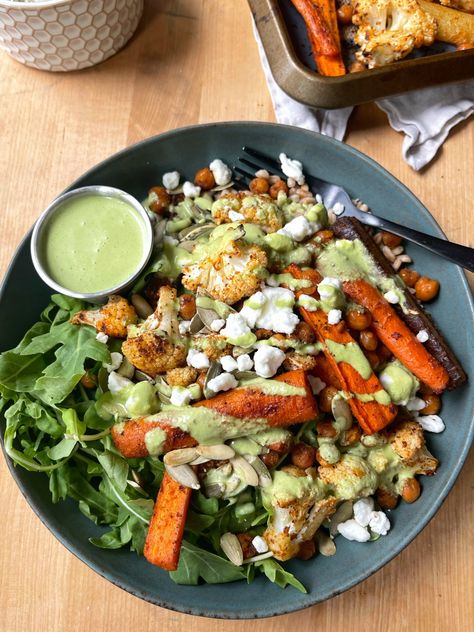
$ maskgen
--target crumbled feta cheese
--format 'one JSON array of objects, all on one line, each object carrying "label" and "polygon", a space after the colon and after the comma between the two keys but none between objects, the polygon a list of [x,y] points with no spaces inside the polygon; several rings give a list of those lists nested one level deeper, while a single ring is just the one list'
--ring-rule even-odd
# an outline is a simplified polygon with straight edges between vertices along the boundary
[{"label": "crumbled feta cheese", "polygon": [[261,554],[262,553],[266,553],[269,549],[269,548],[264,538],[260,536],[256,536],[252,539],[251,543],[257,552],[257,553]]},{"label": "crumbled feta cheese", "polygon": [[316,376],[308,375],[308,377],[312,390],[315,395],[317,395],[327,386],[325,382],[323,382],[320,378]]},{"label": "crumbled feta cheese", "polygon": [[192,398],[191,392],[187,389],[179,386],[174,386],[172,390],[170,398],[170,404],[177,406],[183,406],[189,404]]},{"label": "crumbled feta cheese", "polygon": [[421,330],[417,333],[416,337],[419,342],[424,343],[428,341],[429,337],[429,333],[425,330]]},{"label": "crumbled feta cheese", "polygon": [[209,368],[210,364],[208,356],[203,352],[191,348],[188,352],[186,360],[188,365],[193,367],[197,369],[202,369]]},{"label": "crumbled feta cheese", "polygon": [[124,377],[112,370],[108,377],[108,387],[110,392],[114,395],[118,393],[125,388],[133,385],[133,382],[127,378]]},{"label": "crumbled feta cheese", "polygon": [[300,242],[312,235],[320,229],[320,225],[316,223],[308,221],[304,216],[300,215],[293,219],[277,232],[278,233],[289,237],[295,241]]},{"label": "crumbled feta cheese", "polygon": [[369,525],[370,529],[375,533],[385,536],[390,529],[390,523],[385,513],[381,511],[373,511],[370,518]]},{"label": "crumbled feta cheese", "polygon": [[260,377],[269,378],[276,374],[277,371],[285,359],[285,353],[279,349],[268,345],[260,345],[254,356],[255,371]]},{"label": "crumbled feta cheese", "polygon": [[417,421],[419,422],[423,429],[429,432],[438,433],[444,431],[445,425],[442,419],[437,415],[426,415],[417,417]]},{"label": "crumbled feta cheese", "polygon": [[245,219],[245,217],[243,214],[233,210],[230,210],[228,214],[229,219],[233,222],[240,221]]},{"label": "crumbled feta cheese", "polygon": [[225,327],[220,330],[220,333],[227,338],[234,339],[244,335],[250,332],[250,329],[246,321],[241,314],[237,313],[231,313],[226,320]]},{"label": "crumbled feta cheese", "polygon": [[293,312],[293,308],[295,300],[294,293],[289,289],[278,287],[264,287],[261,292],[257,292],[246,301],[240,313],[250,327],[264,328],[278,333],[291,334],[299,322],[299,317]]},{"label": "crumbled feta cheese", "polygon": [[96,336],[96,340],[101,343],[106,344],[108,340],[108,335],[102,332],[98,332]]},{"label": "crumbled feta cheese", "polygon": [[354,503],[353,507],[354,519],[360,526],[364,527],[368,527],[373,511],[374,507],[374,503],[373,499],[369,497],[370,498],[363,498]]},{"label": "crumbled feta cheese", "polygon": [[248,371],[252,369],[253,367],[253,361],[251,358],[248,354],[243,354],[239,356],[238,356],[236,360],[237,362],[237,367],[239,371]]},{"label": "crumbled feta cheese", "polygon": [[198,186],[193,184],[192,182],[186,181],[183,185],[183,193],[185,197],[189,197],[192,198],[197,197],[200,195],[201,191],[201,187]]},{"label": "crumbled feta cheese", "polygon": [[111,355],[111,362],[109,363],[104,363],[103,365],[106,370],[110,373],[115,370],[119,368],[123,360],[123,356],[121,353],[117,352],[112,352]]},{"label": "crumbled feta cheese", "polygon": [[426,403],[423,399],[416,397],[414,397],[408,401],[406,405],[407,410],[412,411],[419,411],[423,409],[426,405]]},{"label": "crumbled feta cheese", "polygon": [[325,286],[330,286],[340,290],[342,286],[341,287],[341,283],[340,279],[328,277],[324,277],[322,281],[318,284],[317,289],[322,300],[331,298],[332,294],[326,290],[325,291]]},{"label": "crumbled feta cheese", "polygon": [[180,175],[178,171],[171,171],[173,172],[168,172],[163,175],[162,180],[163,186],[168,190],[173,190],[177,188],[179,184],[180,179]]},{"label": "crumbled feta cheese", "polygon": [[389,290],[383,295],[386,300],[391,304],[395,304],[399,303],[399,298],[395,291],[391,290]]},{"label": "crumbled feta cheese", "polygon": [[209,167],[213,174],[215,179],[216,185],[221,186],[228,184],[232,178],[232,171],[223,161],[219,159],[215,159],[210,163]]},{"label": "crumbled feta cheese", "polygon": [[328,324],[333,325],[335,325],[339,323],[342,317],[342,313],[341,310],[337,309],[331,309],[328,313]]},{"label": "crumbled feta cheese", "polygon": [[339,524],[337,528],[339,533],[348,540],[360,542],[367,542],[370,538],[370,534],[367,528],[363,527],[354,519],[350,519],[346,521]]},{"label": "crumbled feta cheese", "polygon": [[211,322],[210,326],[211,330],[215,332],[219,332],[224,326],[225,324],[225,320],[223,319],[215,319],[215,320]]},{"label": "crumbled feta cheese", "polygon": [[302,307],[308,311],[316,311],[320,308],[320,304],[315,298],[305,294],[301,294],[298,299],[298,306]]},{"label": "crumbled feta cheese", "polygon": [[341,203],[340,202],[336,202],[333,206],[332,210],[336,216],[337,216],[341,215],[344,211],[345,210],[345,206]]},{"label": "crumbled feta cheese", "polygon": [[165,235],[163,239],[163,242],[168,244],[174,246],[178,245],[179,241],[176,239],[168,235]]},{"label": "crumbled feta cheese", "polygon": [[178,326],[179,330],[179,333],[182,335],[189,333],[191,320],[183,320],[181,321],[180,321]]},{"label": "crumbled feta cheese", "polygon": [[321,195],[320,194],[316,194],[315,199],[318,204],[323,204],[323,200]]},{"label": "crumbled feta cheese", "polygon": [[225,355],[220,358],[220,364],[221,364],[224,371],[229,372],[235,371],[238,367],[237,362],[231,355]]},{"label": "crumbled feta cheese", "polygon": [[284,153],[280,153],[279,158],[281,165],[282,172],[288,177],[293,178],[300,185],[304,184],[305,180],[303,172],[303,166],[301,162],[297,160],[291,159]]},{"label": "crumbled feta cheese", "polygon": [[232,374],[227,372],[225,372],[208,381],[207,385],[209,389],[216,393],[220,391],[226,391],[236,387],[238,384],[238,382]]}]

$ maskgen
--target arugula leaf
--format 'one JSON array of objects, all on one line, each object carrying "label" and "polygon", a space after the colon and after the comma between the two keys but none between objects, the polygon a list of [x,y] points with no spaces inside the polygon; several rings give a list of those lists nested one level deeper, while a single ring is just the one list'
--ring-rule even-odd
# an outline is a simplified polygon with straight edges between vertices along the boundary
[{"label": "arugula leaf", "polygon": [[116,487],[119,491],[124,492],[127,486],[127,481],[129,469],[128,463],[121,457],[107,450],[105,452],[97,456],[99,462],[102,466],[104,471],[110,480]]},{"label": "arugula leaf", "polygon": [[49,458],[53,460],[59,460],[70,456],[75,447],[77,443],[76,439],[72,439],[64,437],[59,443],[51,447],[47,452]]},{"label": "arugula leaf", "polygon": [[105,533],[101,536],[97,538],[93,537],[89,538],[89,542],[96,546],[100,548],[109,549],[116,549],[120,548],[126,544],[130,540],[128,539],[125,543],[122,539],[121,530],[116,528]]},{"label": "arugula leaf", "polygon": [[0,354],[0,386],[18,392],[31,392],[34,388],[37,379],[46,366],[44,358],[40,355],[34,355],[25,357],[17,354],[15,351],[8,351]]},{"label": "arugula leaf", "polygon": [[227,583],[247,578],[241,567],[236,566],[229,561],[219,556],[193,545],[187,541],[183,541],[179,560],[178,569],[169,573],[171,579],[178,584],[195,585],[199,584],[199,578],[201,578],[207,583]]},{"label": "arugula leaf", "polygon": [[265,574],[268,579],[282,588],[284,588],[288,585],[291,585],[301,592],[306,594],[307,591],[303,584],[296,579],[294,575],[288,572],[275,560],[271,558],[268,558],[254,563],[256,568],[258,568],[261,572]]}]

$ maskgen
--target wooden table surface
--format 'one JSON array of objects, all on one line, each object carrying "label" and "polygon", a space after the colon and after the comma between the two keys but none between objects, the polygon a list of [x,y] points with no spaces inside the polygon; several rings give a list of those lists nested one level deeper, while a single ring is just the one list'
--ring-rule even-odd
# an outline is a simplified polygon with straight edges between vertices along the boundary
[{"label": "wooden table surface", "polygon": [[[86,169],[127,145],[166,130],[194,123],[229,120],[275,120],[252,33],[250,14],[245,0],[149,0],[138,33],[124,51],[100,66],[77,73],[55,74],[27,69],[0,53],[0,278],[21,238],[47,203]],[[474,455],[470,456],[452,493],[431,523],[403,553],[371,578],[337,598],[299,613],[252,623],[254,632],[294,630],[347,631],[469,631],[474,627],[473,523]],[[3,517],[3,540],[0,549],[0,632],[97,630],[111,632],[123,630],[209,632],[247,629],[247,623],[203,619],[172,612],[143,602],[102,579],[60,545],[28,507],[0,458],[0,505]],[[473,246],[472,200],[474,153],[474,121],[463,123],[452,132],[436,160],[422,173],[414,173],[401,159],[402,136],[390,129],[384,114],[373,105],[365,105],[353,113],[346,141],[378,161],[411,189],[432,212],[450,238]]]}]

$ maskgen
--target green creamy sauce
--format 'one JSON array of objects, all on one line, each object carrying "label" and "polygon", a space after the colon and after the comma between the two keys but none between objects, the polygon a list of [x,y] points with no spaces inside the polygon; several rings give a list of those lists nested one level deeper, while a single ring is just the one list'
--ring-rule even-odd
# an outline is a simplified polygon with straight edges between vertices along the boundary
[{"label": "green creamy sauce", "polygon": [[403,312],[407,310],[404,294],[404,284],[397,274],[392,277],[386,277],[381,274],[363,243],[359,240],[349,240],[341,239],[328,244],[318,257],[317,268],[324,277],[333,277],[343,280],[353,280],[363,278],[376,287],[383,293],[393,291],[397,296]]},{"label": "green creamy sauce", "polygon": [[76,292],[92,293],[108,289],[120,284],[137,271],[143,259],[145,242],[145,224],[136,210],[120,198],[99,196],[92,194],[67,201],[50,219],[45,228],[45,235],[42,253],[46,269],[51,278],[63,287]]},{"label": "green creamy sauce", "polygon": [[372,369],[367,359],[357,343],[353,342],[343,344],[327,339],[325,343],[329,351],[336,361],[337,362],[345,362],[349,364],[360,374],[363,379],[368,379],[372,373]]},{"label": "green creamy sauce", "polygon": [[379,379],[395,404],[406,404],[408,400],[414,397],[419,387],[419,382],[413,374],[397,360],[388,363],[379,375]]},{"label": "green creamy sauce", "polygon": [[273,482],[269,487],[262,489],[262,494],[272,503],[282,503],[298,499],[314,497],[317,495],[321,484],[310,476],[298,477],[292,475],[282,470],[276,470],[273,474]]},{"label": "green creamy sauce", "polygon": [[287,383],[283,381],[274,380],[262,378],[255,378],[253,379],[243,380],[239,382],[239,388],[248,388],[250,389],[255,388],[267,395],[290,396],[306,396],[306,391],[304,387],[298,387]]},{"label": "green creamy sauce", "polygon": [[313,284],[309,279],[297,279],[293,277],[290,273],[272,274],[272,279],[279,285],[286,284],[290,290],[297,290],[309,287]]},{"label": "green creamy sauce", "polygon": [[117,393],[106,392],[100,397],[96,403],[96,409],[99,416],[108,420],[111,416],[116,417],[126,417],[130,418],[153,414],[157,412],[160,408],[160,404],[155,387],[146,381],[142,381],[122,389]]},{"label": "green creamy sauce", "polygon": [[151,430],[146,433],[144,438],[145,444],[150,456],[159,456],[163,451],[164,445],[167,439],[167,435],[165,431],[158,427]]},{"label": "green creamy sauce", "polygon": [[381,389],[373,393],[367,394],[354,394],[355,397],[360,401],[364,402],[375,401],[383,405],[387,405],[387,406],[391,404],[392,400],[389,393],[383,389]]}]

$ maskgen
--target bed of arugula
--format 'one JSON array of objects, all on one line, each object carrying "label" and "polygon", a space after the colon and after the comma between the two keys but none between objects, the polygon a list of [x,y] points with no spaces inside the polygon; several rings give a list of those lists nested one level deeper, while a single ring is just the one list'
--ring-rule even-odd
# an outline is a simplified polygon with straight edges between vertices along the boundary
[{"label": "bed of arugula", "polygon": [[[79,300],[55,294],[41,316],[15,348],[0,354],[0,408],[5,424],[4,443],[5,451],[15,464],[38,474],[48,476],[52,502],[57,503],[69,497],[77,501],[80,511],[96,524],[108,527],[100,537],[89,539],[93,545],[108,549],[116,549],[127,546],[138,554],[142,553],[154,500],[163,475],[163,464],[159,458],[124,459],[115,448],[109,434],[113,419],[105,420],[96,413],[95,402],[106,389],[107,373],[101,365],[110,361],[110,352],[120,350],[120,341],[112,340],[106,345],[96,340],[96,332],[92,327],[70,325],[69,320],[75,312],[90,306]],[[257,492],[253,491],[255,513],[237,518],[233,503],[206,497],[198,491],[193,494],[178,569],[169,575],[177,584],[222,583],[245,579],[251,583],[257,571],[262,574],[282,588],[290,585],[301,591],[307,592],[302,584],[273,559],[266,559],[237,567],[223,557],[219,544],[221,534],[228,531],[261,534],[268,517]],[[84,388],[80,381],[86,369],[97,376],[98,388],[91,391]]]}]

